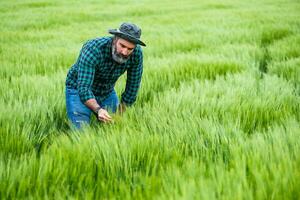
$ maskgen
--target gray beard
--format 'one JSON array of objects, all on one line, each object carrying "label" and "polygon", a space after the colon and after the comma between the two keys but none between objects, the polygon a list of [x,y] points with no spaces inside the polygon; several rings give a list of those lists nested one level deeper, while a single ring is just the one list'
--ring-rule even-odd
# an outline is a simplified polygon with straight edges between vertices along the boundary
[{"label": "gray beard", "polygon": [[121,54],[117,53],[115,45],[113,43],[112,48],[112,57],[114,61],[120,64],[122,64],[126,62],[128,59],[129,61],[130,56],[126,57],[123,57]]}]

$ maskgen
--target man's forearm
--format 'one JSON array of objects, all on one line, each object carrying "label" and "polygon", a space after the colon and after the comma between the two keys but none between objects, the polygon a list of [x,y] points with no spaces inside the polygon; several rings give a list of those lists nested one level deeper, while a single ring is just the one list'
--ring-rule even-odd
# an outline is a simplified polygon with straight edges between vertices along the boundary
[{"label": "man's forearm", "polygon": [[87,100],[84,104],[94,112],[98,112],[96,111],[98,110],[100,106],[97,102],[96,99],[91,99]]}]

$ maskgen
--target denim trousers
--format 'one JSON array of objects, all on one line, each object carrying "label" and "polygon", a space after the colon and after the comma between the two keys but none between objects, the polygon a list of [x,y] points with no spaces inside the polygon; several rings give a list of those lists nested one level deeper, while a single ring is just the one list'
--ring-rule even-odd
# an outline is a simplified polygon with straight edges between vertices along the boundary
[{"label": "denim trousers", "polygon": [[[90,124],[91,115],[92,111],[86,105],[81,102],[78,92],[78,90],[74,89],[66,88],[65,95],[66,93],[66,104],[67,114],[68,118],[72,124],[73,124],[74,128],[79,129],[85,124]],[[117,109],[119,102],[116,92],[113,90],[108,97],[101,102],[98,102],[99,105],[109,111],[114,113],[118,110]]]}]

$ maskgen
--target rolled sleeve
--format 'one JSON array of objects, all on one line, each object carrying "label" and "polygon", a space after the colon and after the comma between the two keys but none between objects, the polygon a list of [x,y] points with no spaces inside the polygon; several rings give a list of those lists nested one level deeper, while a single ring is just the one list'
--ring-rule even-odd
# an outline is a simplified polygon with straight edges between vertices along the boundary
[{"label": "rolled sleeve", "polygon": [[136,100],[138,92],[141,82],[143,70],[143,55],[141,49],[138,51],[135,61],[136,59],[135,65],[131,66],[127,71],[127,75],[126,86],[125,91],[122,93],[121,98],[121,102],[124,103],[129,106],[133,104]]},{"label": "rolled sleeve", "polygon": [[95,72],[95,68],[98,63],[100,58],[99,57],[100,55],[96,52],[95,47],[91,47],[87,45],[84,45],[80,53],[80,55],[78,59],[78,90],[81,102],[83,103],[90,99],[96,98],[91,90],[91,87],[93,83]]}]

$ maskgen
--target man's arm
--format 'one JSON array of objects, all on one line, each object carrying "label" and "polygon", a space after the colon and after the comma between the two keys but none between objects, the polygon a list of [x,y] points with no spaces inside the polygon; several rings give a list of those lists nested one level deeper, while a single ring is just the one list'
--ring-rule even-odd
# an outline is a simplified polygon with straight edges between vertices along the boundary
[{"label": "man's arm", "polygon": [[143,54],[141,48],[139,48],[137,53],[135,57],[135,64],[128,69],[127,72],[127,77],[125,91],[122,93],[121,98],[121,105],[124,111],[127,106],[131,106],[136,100],[137,94],[140,87],[141,80],[143,71]]},{"label": "man's arm", "polygon": [[101,108],[99,104],[97,103],[96,99],[90,99],[88,100],[84,103],[84,104],[92,110],[97,116],[98,120],[105,122],[109,122],[113,119],[111,117],[105,109]]},{"label": "man's arm", "polygon": [[102,121],[107,122],[111,120],[111,118],[106,110],[101,108],[99,104],[97,102],[94,95],[91,90],[91,88],[94,78],[96,65],[99,63],[101,58],[99,53],[95,52],[95,48],[92,46],[87,45],[89,44],[85,44],[82,49],[79,56],[78,61],[79,68],[78,71],[78,90],[81,101],[96,114],[97,114],[98,119]]}]

